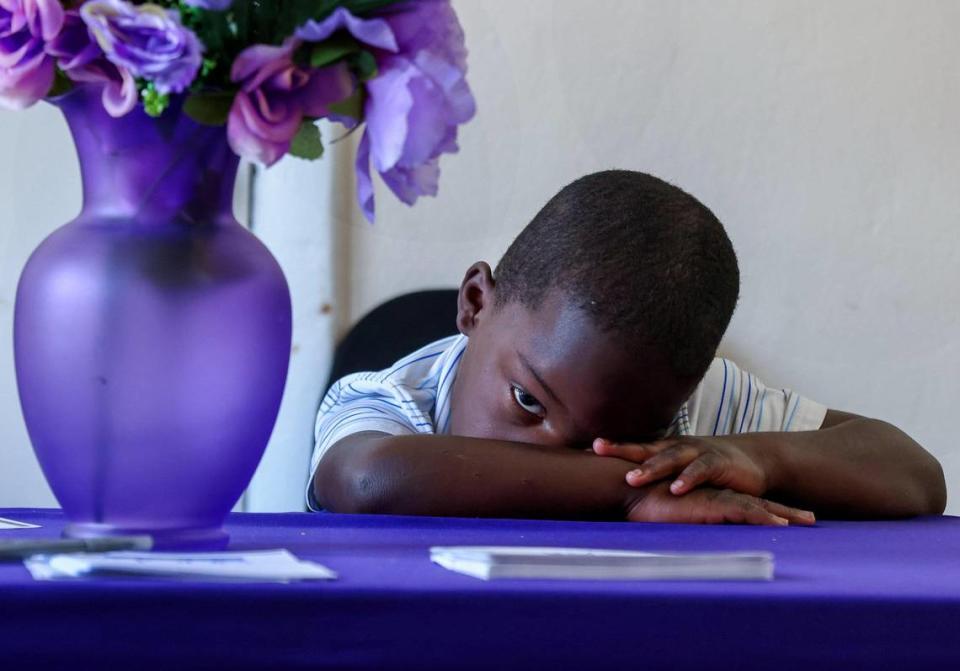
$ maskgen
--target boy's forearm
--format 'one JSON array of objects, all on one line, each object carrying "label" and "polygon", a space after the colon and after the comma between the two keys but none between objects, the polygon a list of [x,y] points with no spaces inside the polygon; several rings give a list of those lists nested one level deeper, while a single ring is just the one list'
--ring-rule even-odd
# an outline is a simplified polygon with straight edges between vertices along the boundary
[{"label": "boy's forearm", "polygon": [[809,432],[752,434],[737,437],[754,443],[756,454],[769,458],[770,481],[768,495],[779,500],[785,500],[816,511],[820,516],[848,518],[873,517],[900,517],[942,513],[945,505],[946,492],[942,469],[935,459],[907,435],[892,425],[876,420],[854,417],[828,428]]},{"label": "boy's forearm", "polygon": [[626,508],[642,494],[625,483],[625,475],[634,465],[624,460],[600,458],[586,451],[452,436],[389,436],[382,434],[357,434],[333,446],[318,467],[313,486],[318,502],[330,511],[449,516],[516,517],[571,519],[623,519]]}]

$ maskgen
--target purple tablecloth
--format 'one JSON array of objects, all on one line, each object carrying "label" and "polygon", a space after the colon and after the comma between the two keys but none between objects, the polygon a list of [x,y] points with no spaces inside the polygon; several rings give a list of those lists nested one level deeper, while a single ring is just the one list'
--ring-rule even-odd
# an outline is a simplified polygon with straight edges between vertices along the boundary
[{"label": "purple tablecloth", "polygon": [[[235,584],[120,579],[35,583],[20,564],[0,565],[0,668],[68,668],[385,669],[728,669],[797,670],[960,669],[960,519],[947,517],[872,523],[822,523],[814,528],[723,527],[290,514],[239,514],[230,517],[231,549],[288,548],[301,557],[322,562],[341,574],[335,583]],[[642,582],[482,581],[449,572],[429,562],[428,547],[443,544],[559,545],[652,550],[770,550],[777,556],[774,582]],[[0,538],[57,537],[64,522],[58,511],[0,510],[0,516],[43,524],[38,530],[0,531]]]}]

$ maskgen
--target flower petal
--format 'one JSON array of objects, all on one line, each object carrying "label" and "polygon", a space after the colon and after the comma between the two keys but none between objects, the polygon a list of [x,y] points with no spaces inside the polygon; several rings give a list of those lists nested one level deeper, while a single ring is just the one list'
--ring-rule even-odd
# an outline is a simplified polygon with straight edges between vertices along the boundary
[{"label": "flower petal", "polygon": [[300,98],[305,115],[318,118],[329,115],[329,105],[346,99],[353,93],[355,88],[353,78],[346,64],[341,63],[336,65],[311,71],[308,84],[301,90]]},{"label": "flower petal", "polygon": [[242,91],[236,95],[228,118],[227,129],[228,141],[234,152],[241,156],[256,160],[268,166],[273,165],[289,150],[290,144],[300,124],[301,116],[291,117],[277,123],[268,122],[262,116],[257,103],[246,93]]},{"label": "flower petal", "polygon": [[399,166],[380,174],[383,181],[400,200],[408,205],[413,205],[419,196],[425,195],[436,196],[438,192],[439,174],[439,162],[436,158],[428,162],[408,168]]},{"label": "flower petal", "polygon": [[54,75],[54,65],[52,59],[42,52],[31,59],[20,64],[14,68],[0,71],[0,107],[16,110],[22,110],[36,103],[48,93],[53,83]]},{"label": "flower petal", "polygon": [[397,52],[397,43],[389,23],[382,19],[362,19],[353,15],[350,11],[343,7],[339,7],[326,18],[319,22],[312,20],[308,21],[296,31],[296,37],[311,42],[319,42],[326,39],[339,30],[345,29],[359,41],[365,44],[392,52]]},{"label": "flower petal", "polygon": [[388,170],[398,163],[402,156],[408,130],[407,118],[415,100],[409,88],[409,81],[417,74],[411,63],[403,58],[391,58],[388,62],[389,66],[377,77],[367,83],[369,97],[365,106],[365,115],[371,146],[371,155],[375,167],[380,173]]},{"label": "flower petal", "polygon": [[358,148],[355,164],[356,187],[358,203],[365,217],[369,222],[373,223],[375,213],[374,190],[370,169],[370,139],[365,131]]},{"label": "flower petal", "polygon": [[297,43],[288,40],[283,46],[275,46],[258,44],[247,48],[240,53],[235,60],[231,70],[231,81],[238,83],[243,82],[244,90],[250,91],[258,87],[266,80],[272,77],[280,71],[292,65],[292,53]]}]

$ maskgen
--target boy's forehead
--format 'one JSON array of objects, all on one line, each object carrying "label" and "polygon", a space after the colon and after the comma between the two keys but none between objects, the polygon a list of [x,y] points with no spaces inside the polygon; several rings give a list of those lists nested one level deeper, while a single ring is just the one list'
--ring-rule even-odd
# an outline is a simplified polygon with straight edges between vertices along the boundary
[{"label": "boy's forehead", "polygon": [[558,290],[552,290],[538,305],[532,306],[513,301],[501,306],[499,311],[503,318],[499,325],[508,337],[522,336],[539,350],[544,351],[560,350],[578,347],[595,339],[600,333],[589,314]]},{"label": "boy's forehead", "polygon": [[629,345],[626,340],[601,331],[587,312],[568,300],[559,291],[553,291],[539,306],[531,307],[517,303],[510,303],[502,307],[503,320],[497,324],[497,332],[502,340],[510,343],[529,360],[560,373],[581,367],[584,358],[588,358],[597,367],[606,368],[607,361],[619,363],[636,359],[642,354]]}]

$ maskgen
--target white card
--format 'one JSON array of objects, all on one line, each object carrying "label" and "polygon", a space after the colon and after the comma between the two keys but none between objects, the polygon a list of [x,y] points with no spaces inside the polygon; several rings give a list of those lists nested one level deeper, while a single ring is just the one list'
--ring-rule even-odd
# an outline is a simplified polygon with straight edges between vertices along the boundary
[{"label": "white card", "polygon": [[286,550],[264,550],[266,551],[198,553],[141,552],[76,553],[53,555],[39,555],[28,558],[24,563],[35,579],[78,578],[111,575],[198,579],[255,581],[327,580],[336,578],[337,574],[326,567],[315,562],[300,560]]},{"label": "white card", "polygon": [[0,530],[15,529],[23,529],[40,528],[40,525],[33,524],[14,520],[6,518],[0,518]]},{"label": "white card", "polygon": [[485,580],[501,578],[583,579],[598,580],[769,580],[773,579],[774,563],[773,555],[767,552],[657,553],[586,548],[486,546],[431,547],[431,560],[446,569]]}]

